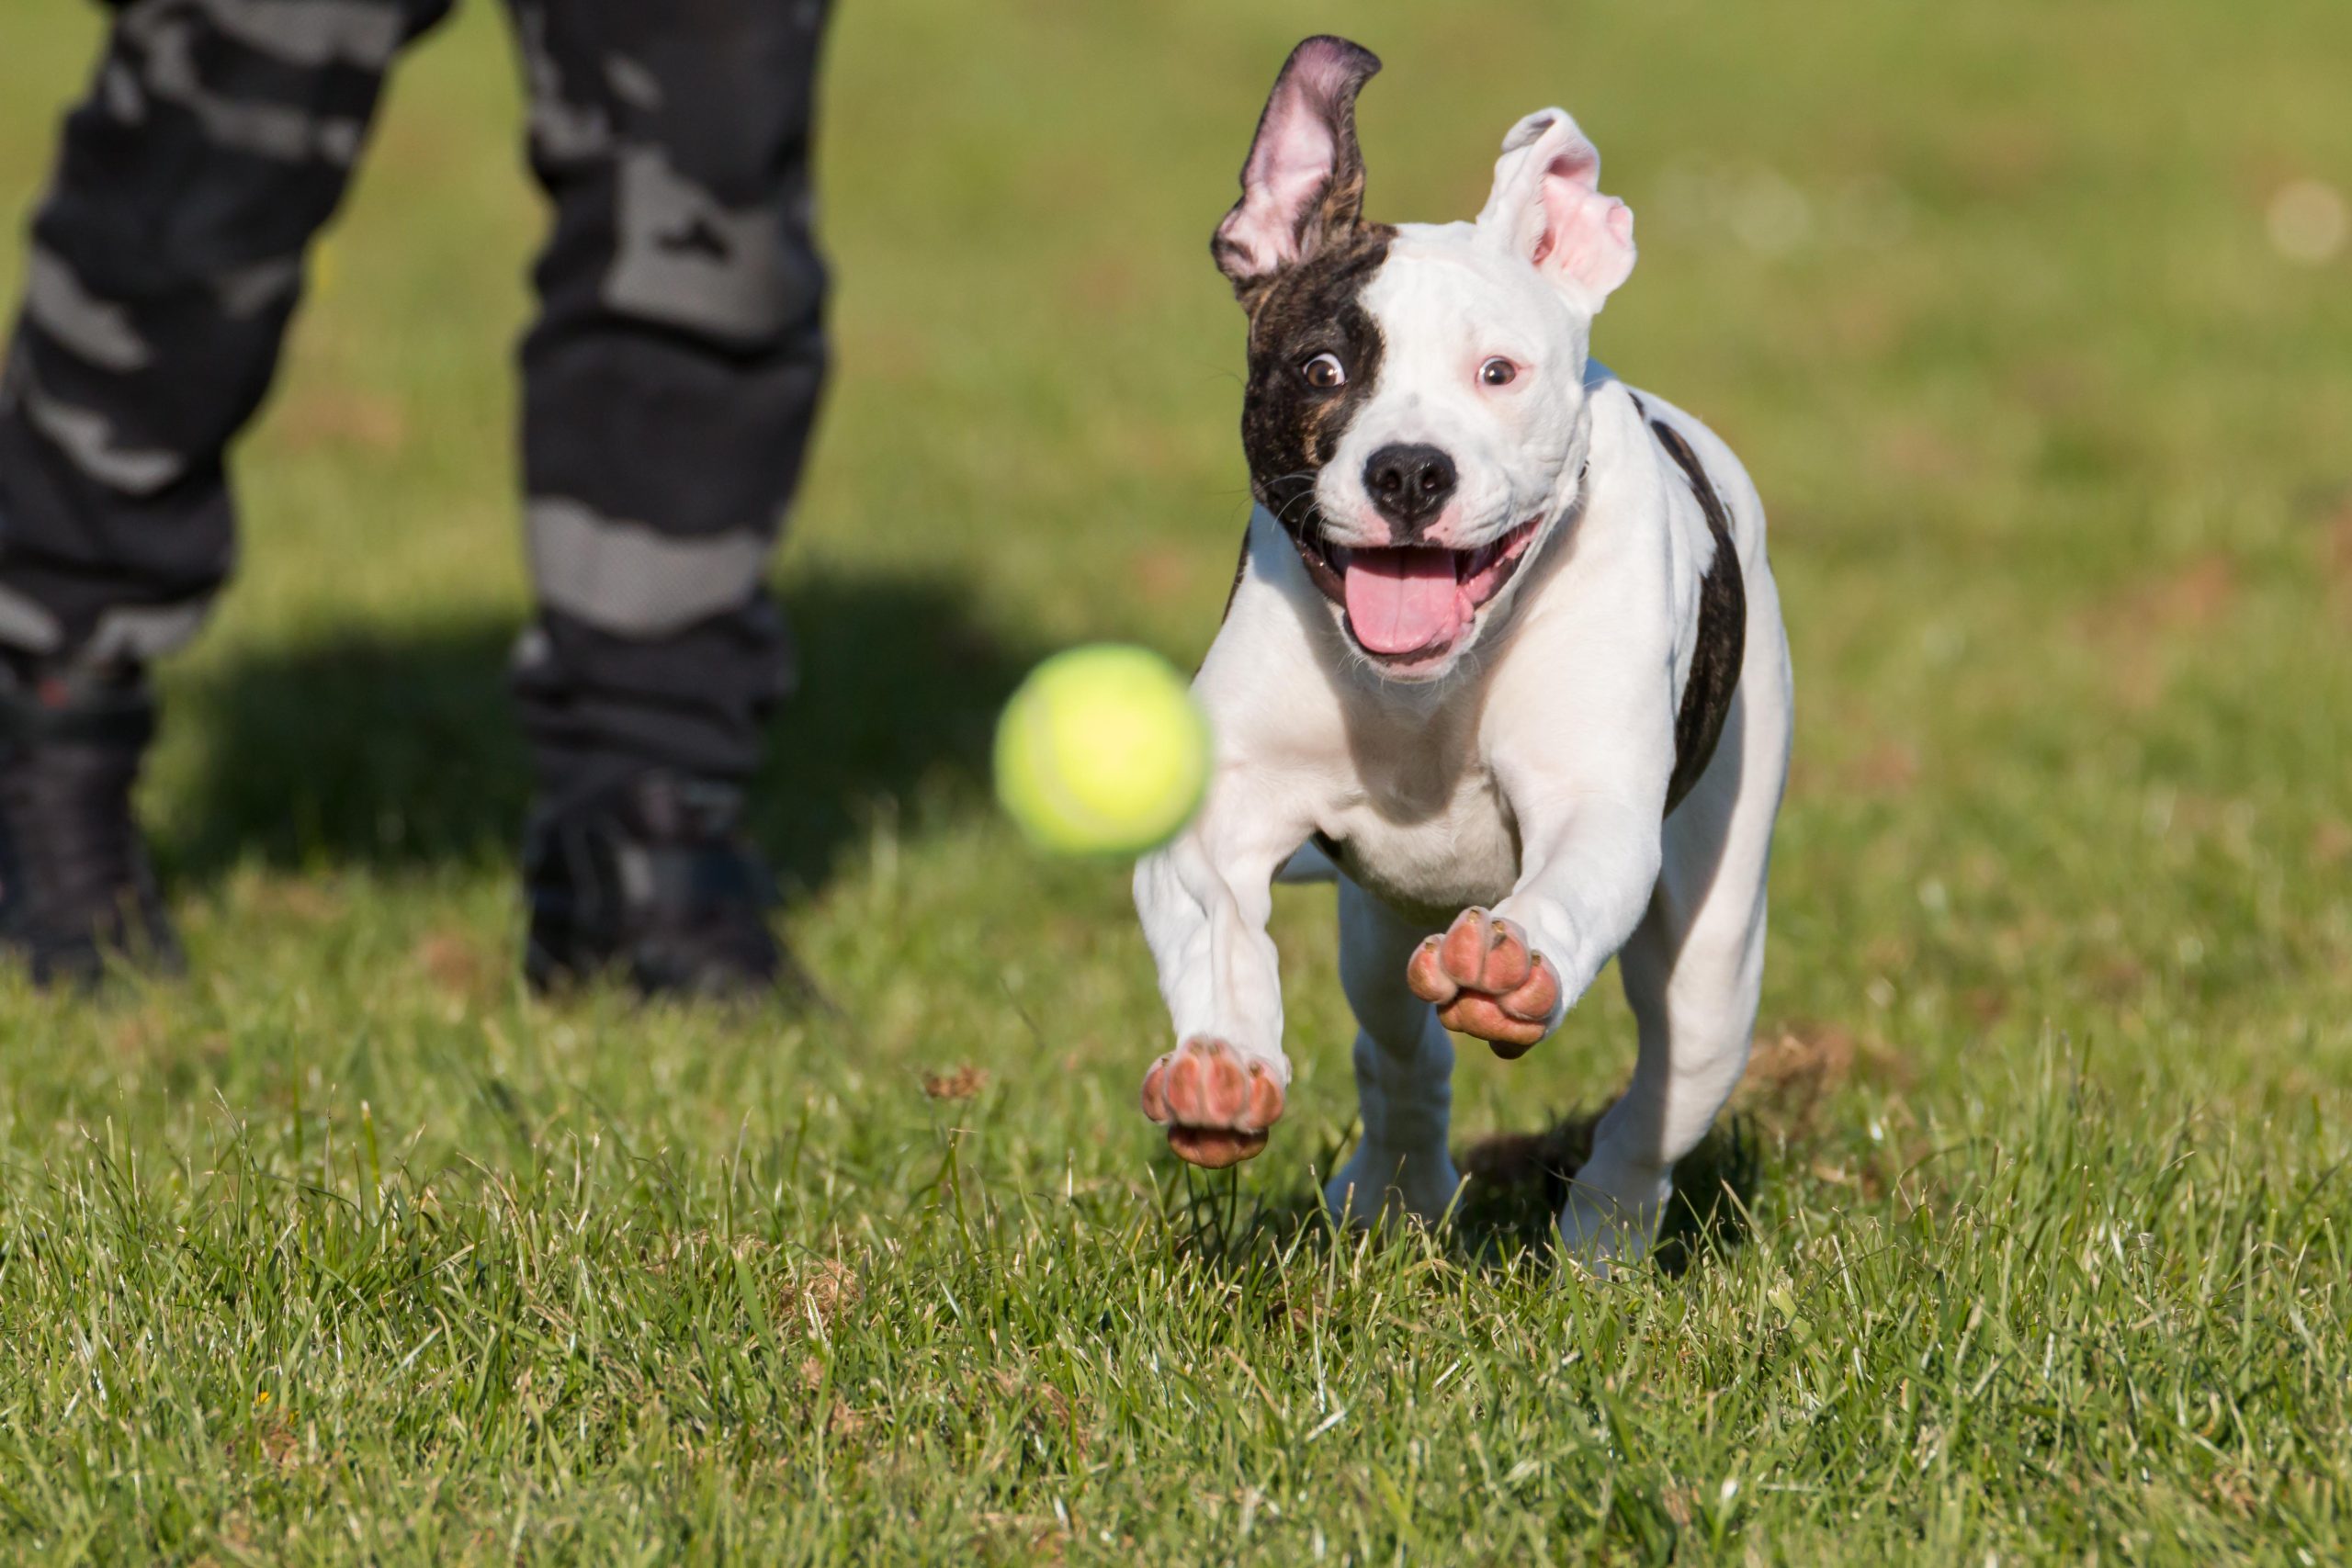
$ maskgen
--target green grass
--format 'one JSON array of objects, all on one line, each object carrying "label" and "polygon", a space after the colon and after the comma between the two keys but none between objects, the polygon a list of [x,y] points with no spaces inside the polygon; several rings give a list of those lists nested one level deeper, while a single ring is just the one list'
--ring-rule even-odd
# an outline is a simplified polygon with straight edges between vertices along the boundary
[{"label": "green grass", "polygon": [[[539,213],[517,173],[513,67],[481,3],[406,71],[269,414],[243,453],[247,569],[206,642],[165,674],[170,728],[146,794],[193,974],[85,1006],[0,985],[0,1554],[32,1561],[1890,1562],[2342,1562],[2352,1550],[2352,263],[2282,259],[2263,220],[2281,185],[2352,171],[2352,13],[2336,0],[1820,6],[1103,5],[846,5],[827,77],[826,234],[839,265],[841,376],[782,578],[806,640],[805,696],[781,725],[760,830],[800,889],[789,928],[844,1013],[820,1023],[523,998],[509,852],[525,787],[498,674],[525,602],[510,490],[508,361]],[[1666,1269],[1590,1284],[1541,1249],[1542,1157],[1497,1158],[1457,1232],[1362,1246],[1330,1238],[1311,1205],[1352,1112],[1326,889],[1277,901],[1299,1079],[1269,1153],[1216,1180],[1174,1165],[1133,1100],[1166,1028],[1117,869],[1034,861],[986,806],[982,761],[994,705],[1034,657],[1075,637],[1136,636],[1189,660],[1212,633],[1246,499],[1235,426],[1240,323],[1204,256],[1265,82],[1297,35],[1338,24],[1388,57],[1363,110],[1376,216],[1456,216],[1476,207],[1500,130],[1544,102],[1576,109],[1640,218],[1645,260],[1600,325],[1599,352],[1726,433],[1765,491],[1802,684],[1798,765],[1780,840],[1761,1071],[1686,1192],[1713,1215]],[[1464,1144],[1604,1103],[1631,1060],[1626,1012],[1607,982],[1538,1054],[1509,1066],[1465,1051],[1456,1102]],[[85,80],[99,14],[50,4],[0,20],[0,201],[29,209],[59,107]]]}]

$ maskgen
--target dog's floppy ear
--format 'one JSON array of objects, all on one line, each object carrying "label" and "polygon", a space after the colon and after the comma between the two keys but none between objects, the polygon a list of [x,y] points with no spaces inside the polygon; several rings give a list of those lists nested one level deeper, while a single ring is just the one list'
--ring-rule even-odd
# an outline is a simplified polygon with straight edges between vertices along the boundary
[{"label": "dog's floppy ear", "polygon": [[1527,259],[1588,312],[1599,312],[1608,295],[1626,279],[1634,265],[1633,214],[1623,202],[1599,193],[1600,154],[1566,111],[1553,107],[1524,117],[1506,136],[1489,197],[1477,220],[1479,231],[1515,254]]},{"label": "dog's floppy ear", "polygon": [[1219,225],[1212,240],[1212,254],[1245,304],[1275,277],[1355,226],[1361,218],[1365,173],[1354,127],[1354,103],[1363,85],[1381,68],[1376,56],[1347,39],[1318,35],[1304,40],[1291,53],[1272,90],[1241,175],[1242,197]]}]

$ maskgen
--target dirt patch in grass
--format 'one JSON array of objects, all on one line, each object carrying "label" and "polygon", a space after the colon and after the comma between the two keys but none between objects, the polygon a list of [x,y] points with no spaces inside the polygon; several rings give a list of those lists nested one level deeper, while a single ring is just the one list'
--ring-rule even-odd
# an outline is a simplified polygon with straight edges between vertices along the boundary
[{"label": "dirt patch in grass", "polygon": [[2170,673],[2169,648],[2177,638],[2213,630],[2233,608],[2242,592],[2237,570],[2228,557],[2213,552],[2134,584],[2088,608],[2078,619],[2078,633],[2108,660],[2110,686],[2120,700],[2134,711],[2146,711],[2162,700]]},{"label": "dirt patch in grass", "polygon": [[864,1287],[854,1269],[843,1260],[829,1258],[817,1260],[792,1272],[778,1285],[773,1304],[774,1315],[779,1323],[788,1320],[812,1325],[820,1334],[830,1334],[843,1313],[854,1308],[864,1299]]},{"label": "dirt patch in grass", "polygon": [[987,1087],[989,1076],[986,1070],[971,1064],[965,1064],[946,1072],[926,1072],[922,1078],[922,1092],[933,1100],[961,1101],[975,1098]]}]

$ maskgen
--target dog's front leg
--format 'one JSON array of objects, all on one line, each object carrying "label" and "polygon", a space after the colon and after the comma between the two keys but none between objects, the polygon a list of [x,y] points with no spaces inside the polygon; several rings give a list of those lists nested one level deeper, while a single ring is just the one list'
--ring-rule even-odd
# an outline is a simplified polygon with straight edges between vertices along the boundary
[{"label": "dog's front leg", "polygon": [[[1408,966],[1408,982],[1426,998],[1446,997],[1440,1016],[1450,1027],[1488,1039],[1499,1055],[1513,1058],[1550,1032],[1641,923],[1658,880],[1663,852],[1657,816],[1587,795],[1554,818],[1523,817],[1522,873],[1512,892],[1492,910],[1468,909],[1445,934],[1426,941]],[[1577,1173],[1560,1224],[1563,1240],[1588,1266],[1605,1273],[1611,1259],[1645,1251],[1668,1197],[1669,1166],[1623,1158],[1629,1140],[1604,1124],[1590,1158]]]},{"label": "dog's front leg", "polygon": [[1135,898],[1174,1026],[1176,1048],[1152,1064],[1143,1082],[1142,1103],[1147,1117],[1166,1126],[1170,1147],[1193,1164],[1218,1168],[1252,1156],[1266,1145],[1269,1127],[1282,1115],[1291,1069],[1282,1049],[1283,1016],[1276,953],[1268,928],[1272,874],[1311,830],[1304,816],[1228,772],[1222,774],[1199,818],[1173,844],[1139,863],[1135,878]]},{"label": "dog's front leg", "polygon": [[1408,979],[1415,992],[1435,1005],[1446,1028],[1487,1040],[1498,1055],[1514,1059],[1549,1034],[1639,922],[1657,877],[1661,853],[1659,827],[1652,816],[1597,796],[1572,797],[1556,812],[1521,807],[1521,868],[1513,891],[1491,910],[1474,907],[1462,912],[1446,931],[1424,940],[1408,964]]}]

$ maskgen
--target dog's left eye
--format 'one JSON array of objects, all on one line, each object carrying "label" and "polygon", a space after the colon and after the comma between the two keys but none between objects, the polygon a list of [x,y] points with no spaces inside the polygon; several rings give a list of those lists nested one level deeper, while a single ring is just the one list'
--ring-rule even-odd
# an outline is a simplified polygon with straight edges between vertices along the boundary
[{"label": "dog's left eye", "polygon": [[1479,379],[1486,386],[1503,386],[1514,380],[1519,369],[1510,359],[1498,356],[1487,359],[1480,367]]},{"label": "dog's left eye", "polygon": [[1302,376],[1310,386],[1319,389],[1331,389],[1346,384],[1346,373],[1339,358],[1333,354],[1327,352],[1317,355],[1304,363],[1300,367]]}]

